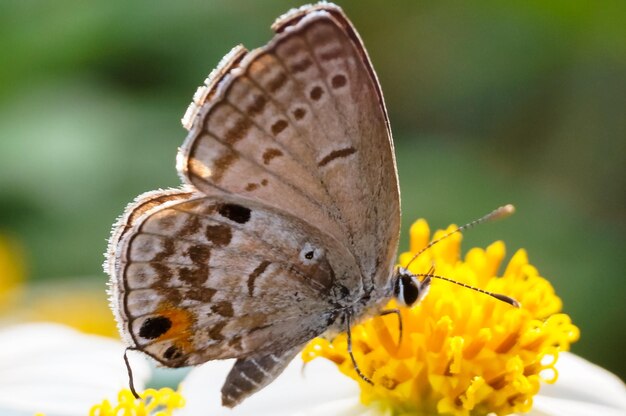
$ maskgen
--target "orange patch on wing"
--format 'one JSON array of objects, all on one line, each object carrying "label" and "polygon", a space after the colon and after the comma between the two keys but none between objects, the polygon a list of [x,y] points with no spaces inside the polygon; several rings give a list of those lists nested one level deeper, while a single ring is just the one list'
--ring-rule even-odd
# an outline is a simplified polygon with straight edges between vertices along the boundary
[{"label": "orange patch on wing", "polygon": [[192,346],[192,328],[196,321],[196,317],[189,310],[177,307],[168,302],[161,302],[158,307],[155,313],[168,319],[171,321],[171,328],[157,339],[160,341],[169,340],[175,340],[175,345],[184,352],[190,351]]}]

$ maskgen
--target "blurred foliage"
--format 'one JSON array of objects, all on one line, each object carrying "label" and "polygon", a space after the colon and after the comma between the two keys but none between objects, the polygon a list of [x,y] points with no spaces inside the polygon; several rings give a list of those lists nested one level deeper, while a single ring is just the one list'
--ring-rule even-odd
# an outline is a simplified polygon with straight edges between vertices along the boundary
[{"label": "blurred foliage", "polygon": [[[573,350],[625,377],[623,323],[624,319],[626,207],[626,3],[622,0],[592,2],[570,1],[451,2],[406,0],[391,2],[339,1],[359,29],[380,77],[394,129],[403,196],[404,231],[415,218],[424,217],[435,227],[470,220],[503,203],[514,202],[519,213],[510,220],[473,229],[465,238],[474,246],[504,238],[510,252],[524,246],[543,275],[552,281],[583,337]],[[105,278],[100,266],[111,224],[130,200],[143,191],[179,185],[173,158],[185,135],[179,122],[196,88],[224,54],[238,42],[255,48],[271,37],[269,26],[275,17],[299,3],[292,1],[135,1],[5,0],[0,3],[0,47],[4,58],[0,70],[0,233],[19,240],[25,248],[32,282],[46,281],[47,290],[65,291],[67,286],[54,284],[58,278],[76,277],[104,291]]]}]

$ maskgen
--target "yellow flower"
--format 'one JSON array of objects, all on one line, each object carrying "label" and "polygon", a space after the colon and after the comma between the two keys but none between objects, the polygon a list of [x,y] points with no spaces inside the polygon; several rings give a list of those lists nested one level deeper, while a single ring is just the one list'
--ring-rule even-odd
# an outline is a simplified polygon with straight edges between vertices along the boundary
[{"label": "yellow flower", "polygon": [[6,236],[0,235],[0,312],[5,312],[10,308],[19,295],[22,281],[25,275],[25,266],[23,260],[23,254],[20,246]]},{"label": "yellow flower", "polygon": [[100,404],[93,406],[89,412],[89,416],[171,416],[173,411],[184,407],[184,399],[179,393],[169,388],[162,388],[158,390],[154,389],[148,389],[140,394],[140,399],[136,399],[128,388],[120,391],[117,404],[112,404],[106,399]]},{"label": "yellow flower", "polygon": [[[540,276],[536,268],[529,264],[525,250],[516,251],[500,278],[497,274],[505,254],[505,243],[497,242],[484,249],[472,248],[462,260],[460,254],[461,234],[457,233],[430,248],[411,263],[410,272],[427,273],[433,266],[437,274],[473,286],[515,298],[522,306],[518,309],[492,298],[444,281],[433,282],[428,296],[419,304],[409,308],[400,308],[403,322],[402,344],[397,346],[400,337],[397,317],[393,315],[374,318],[352,328],[353,351],[360,370],[374,382],[372,386],[357,375],[347,352],[347,340],[344,333],[331,341],[316,338],[303,350],[303,360],[307,362],[317,357],[324,357],[336,363],[341,372],[357,381],[361,389],[361,402],[395,415],[411,414],[415,415],[446,414],[460,416],[494,414],[501,415],[530,410],[541,381],[552,383],[557,379],[556,363],[559,351],[566,351],[579,337],[578,328],[572,324],[568,315],[559,313],[562,304],[549,282]],[[400,254],[400,265],[406,265],[430,240],[430,230],[425,220],[418,220],[410,229],[410,251]],[[392,300],[387,307],[391,309],[400,307]],[[434,240],[443,235],[445,231],[437,231]],[[457,227],[451,225],[448,232]]]}]

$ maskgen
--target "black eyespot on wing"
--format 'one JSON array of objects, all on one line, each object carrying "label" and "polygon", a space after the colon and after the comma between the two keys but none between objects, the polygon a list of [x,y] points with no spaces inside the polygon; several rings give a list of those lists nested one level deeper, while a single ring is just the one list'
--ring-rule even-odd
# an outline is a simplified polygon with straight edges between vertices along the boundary
[{"label": "black eyespot on wing", "polygon": [[172,345],[164,352],[163,357],[168,360],[173,360],[181,357],[182,355],[182,351],[178,348],[177,347]]},{"label": "black eyespot on wing", "polygon": [[314,251],[310,251],[306,253],[305,253],[304,257],[309,260],[313,259],[314,257]]},{"label": "black eyespot on wing", "polygon": [[413,304],[418,298],[419,294],[419,290],[415,283],[411,277],[406,275],[401,276],[402,282],[401,289],[402,287],[402,296],[406,305],[409,306]]},{"label": "black eyespot on wing", "polygon": [[172,323],[170,319],[166,317],[162,316],[158,316],[154,317],[149,317],[143,322],[139,331],[139,335],[143,338],[148,339],[155,339],[166,333],[171,327]]},{"label": "black eyespot on wing", "polygon": [[250,220],[251,214],[251,209],[235,204],[228,204],[228,203],[220,206],[218,210],[219,214],[228,219],[232,221],[236,222],[240,224],[244,224]]}]

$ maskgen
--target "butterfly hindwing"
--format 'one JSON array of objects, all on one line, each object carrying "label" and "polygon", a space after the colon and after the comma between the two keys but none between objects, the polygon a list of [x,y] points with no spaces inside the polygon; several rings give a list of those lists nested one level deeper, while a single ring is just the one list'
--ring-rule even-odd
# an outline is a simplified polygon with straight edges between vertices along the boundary
[{"label": "butterfly hindwing", "polygon": [[[238,358],[265,352],[278,354],[325,332],[334,313],[342,286],[358,286],[358,275],[354,275],[355,263],[349,264],[350,254],[333,238],[318,231],[308,224],[280,211],[240,197],[211,197],[181,193],[178,199],[168,194],[165,202],[145,211],[143,202],[136,207],[143,213],[131,223],[117,245],[114,264],[118,279],[117,300],[126,336],[134,347],[146,352],[165,365],[172,366],[192,365],[219,358]],[[127,217],[134,217],[132,207]]]}]

